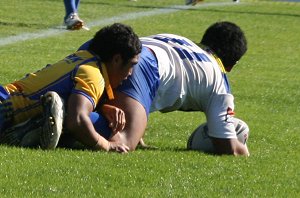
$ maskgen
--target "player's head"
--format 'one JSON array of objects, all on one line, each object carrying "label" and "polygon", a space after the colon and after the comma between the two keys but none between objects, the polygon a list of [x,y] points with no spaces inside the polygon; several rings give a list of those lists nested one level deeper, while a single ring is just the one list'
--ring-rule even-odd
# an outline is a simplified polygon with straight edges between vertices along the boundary
[{"label": "player's head", "polygon": [[244,55],[247,50],[247,41],[243,32],[240,27],[233,23],[229,22],[217,22],[209,27],[204,34],[200,43],[208,47],[221,59],[224,66],[227,71],[230,71],[234,65],[238,62],[240,58]]},{"label": "player's head", "polygon": [[130,75],[131,75],[133,66],[137,64],[138,60],[142,47],[141,43],[137,35],[133,32],[132,28],[126,25],[118,23],[116,23],[110,26],[107,26],[98,31],[92,40],[90,45],[88,49],[93,52],[100,57],[101,61],[105,63],[111,87],[115,88],[125,79]]},{"label": "player's head", "polygon": [[108,62],[113,59],[114,55],[119,54],[123,60],[125,64],[132,58],[137,55],[141,52],[142,46],[140,41],[138,37],[134,32],[131,27],[120,23],[116,23],[105,27],[99,30],[95,35],[90,44],[89,49],[100,57],[102,62]]}]

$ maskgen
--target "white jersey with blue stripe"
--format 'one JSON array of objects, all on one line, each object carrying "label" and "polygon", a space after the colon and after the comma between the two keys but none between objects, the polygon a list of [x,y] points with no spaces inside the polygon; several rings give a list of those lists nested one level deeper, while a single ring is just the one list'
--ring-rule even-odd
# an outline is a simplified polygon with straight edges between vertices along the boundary
[{"label": "white jersey with blue stripe", "polygon": [[231,94],[229,85],[223,66],[219,64],[214,56],[201,48],[187,38],[176,35],[168,34],[160,34],[141,38],[142,43],[153,51],[158,61],[158,66],[160,79],[160,83],[155,97],[152,103],[151,112],[156,111],[168,112],[176,110],[191,111],[203,111],[206,116],[210,133],[210,136],[218,138],[237,138],[233,124],[230,119],[232,117],[234,108],[233,97]]}]

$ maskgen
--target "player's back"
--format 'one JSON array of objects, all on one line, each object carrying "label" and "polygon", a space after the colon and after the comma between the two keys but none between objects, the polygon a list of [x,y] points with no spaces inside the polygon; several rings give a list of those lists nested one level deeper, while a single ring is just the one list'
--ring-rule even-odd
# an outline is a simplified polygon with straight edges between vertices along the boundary
[{"label": "player's back", "polygon": [[213,56],[188,39],[177,35],[167,34],[160,34],[141,39],[143,44],[151,48],[155,53],[157,57],[161,83],[155,98],[152,104],[152,112],[157,110],[165,112],[177,110],[181,110],[188,111],[192,110],[199,111],[204,111],[208,105],[211,95],[212,94],[225,91],[223,84],[222,72]]}]

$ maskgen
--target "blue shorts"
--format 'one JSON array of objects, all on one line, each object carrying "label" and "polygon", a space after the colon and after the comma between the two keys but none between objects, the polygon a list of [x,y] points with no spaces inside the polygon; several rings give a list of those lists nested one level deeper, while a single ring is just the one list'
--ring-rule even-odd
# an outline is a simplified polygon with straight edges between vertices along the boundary
[{"label": "blue shorts", "polygon": [[109,124],[106,118],[105,118],[100,114],[96,112],[91,112],[89,116],[93,124],[96,131],[102,136],[106,139],[109,139],[112,133],[111,128],[109,128]]}]

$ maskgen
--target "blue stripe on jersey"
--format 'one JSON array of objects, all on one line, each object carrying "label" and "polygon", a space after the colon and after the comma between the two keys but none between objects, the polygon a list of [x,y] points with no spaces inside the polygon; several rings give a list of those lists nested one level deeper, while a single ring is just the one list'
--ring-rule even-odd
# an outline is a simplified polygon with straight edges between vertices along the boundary
[{"label": "blue stripe on jersey", "polygon": [[192,46],[192,45],[185,40],[183,39],[171,38],[173,39],[169,39],[174,43],[177,43],[181,45]]},{"label": "blue stripe on jersey", "polygon": [[134,66],[133,73],[125,80],[121,83],[123,84],[118,87],[118,91],[122,92],[136,100],[142,104],[146,111],[147,117],[149,114],[151,105],[154,98],[160,82],[159,78],[158,65],[157,60],[155,56],[149,48],[143,47],[139,60],[138,65]]},{"label": "blue stripe on jersey", "polygon": [[192,53],[191,55],[187,50],[183,49],[182,50],[182,51],[187,58],[191,61],[194,60],[193,55],[192,57]]},{"label": "blue stripe on jersey", "polygon": [[203,53],[192,52],[188,52],[187,50],[176,47],[173,47],[180,57],[181,59],[185,59],[186,58],[190,60],[190,61],[194,60],[197,61],[206,62],[210,62],[210,59]]},{"label": "blue stripe on jersey", "polygon": [[10,97],[9,93],[5,90],[3,86],[0,85],[0,101],[2,101],[6,100]]},{"label": "blue stripe on jersey", "polygon": [[159,40],[166,43],[171,42],[179,44],[179,45],[192,46],[189,42],[184,39],[172,38],[170,38],[162,36],[158,35],[160,36],[153,37],[153,39]]},{"label": "blue stripe on jersey", "polygon": [[205,62],[210,62],[210,59],[203,53],[201,53],[193,52],[193,54],[196,58],[198,61]]},{"label": "blue stripe on jersey", "polygon": [[226,74],[225,73],[221,73],[223,74],[224,82],[226,89],[227,93],[231,93],[230,85]]},{"label": "blue stripe on jersey", "polygon": [[171,39],[164,37],[155,37],[152,39],[156,39],[166,43],[169,43],[167,42]]},{"label": "blue stripe on jersey", "polygon": [[[194,60],[204,62],[210,62],[210,59],[203,53],[199,53],[192,51],[189,52],[188,50],[180,48],[181,47],[176,47],[174,46],[175,51],[178,53],[181,59],[185,59],[186,58],[190,60],[190,61]],[[153,37],[153,39],[159,40],[166,43],[172,42],[176,44],[178,44],[184,46],[193,46],[187,40],[183,39],[160,36],[161,35]]]},{"label": "blue stripe on jersey", "polygon": [[181,59],[185,59],[186,57],[182,50],[180,49],[181,48],[173,47],[180,57]]}]

